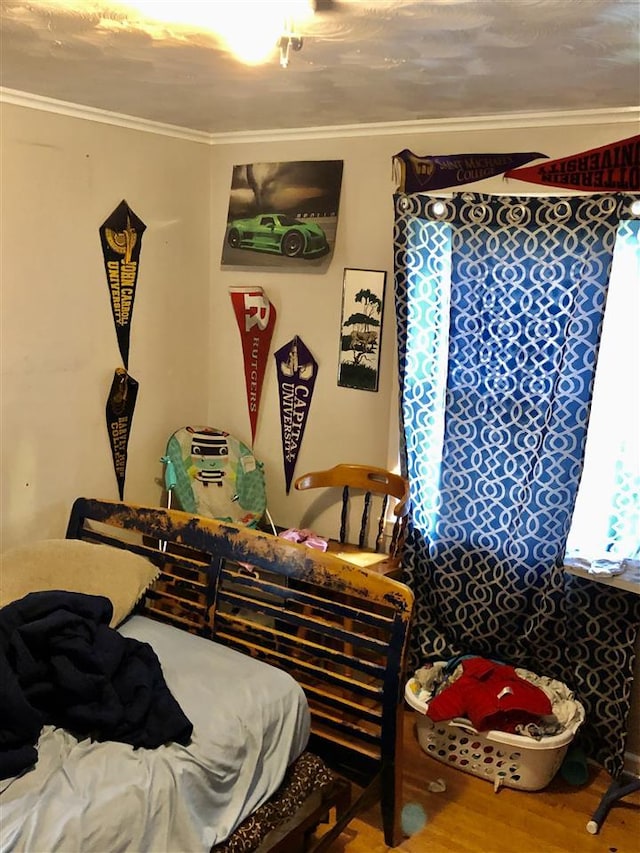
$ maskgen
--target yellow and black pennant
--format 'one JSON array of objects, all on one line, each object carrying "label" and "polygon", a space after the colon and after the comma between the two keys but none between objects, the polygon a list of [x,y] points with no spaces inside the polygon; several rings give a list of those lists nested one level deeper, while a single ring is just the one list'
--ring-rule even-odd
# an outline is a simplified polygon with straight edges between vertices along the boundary
[{"label": "yellow and black pennant", "polygon": [[130,332],[136,289],[142,236],[147,226],[132,211],[124,199],[105,221],[99,230],[114,322],[120,351],[124,365],[128,370]]}]

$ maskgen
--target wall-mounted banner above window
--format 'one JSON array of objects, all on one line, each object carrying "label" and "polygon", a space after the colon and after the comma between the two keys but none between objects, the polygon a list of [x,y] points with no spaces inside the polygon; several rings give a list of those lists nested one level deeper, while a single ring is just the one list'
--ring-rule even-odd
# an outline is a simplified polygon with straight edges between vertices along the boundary
[{"label": "wall-mounted banner above window", "polygon": [[289,493],[297,459],[304,434],[318,369],[317,363],[300,337],[296,336],[275,353],[280,406],[280,411],[286,493]]},{"label": "wall-mounted banner above window", "polygon": [[418,156],[406,148],[393,156],[393,180],[399,193],[420,193],[458,186],[483,180],[503,173],[507,170],[516,168],[535,159],[546,158],[547,155],[535,152],[523,153],[490,153],[458,154],[431,156]]},{"label": "wall-mounted banner above window", "polygon": [[106,420],[120,500],[123,500],[128,451],[128,444],[134,410],[138,391],[139,383],[134,379],[123,368],[116,368],[106,406]]},{"label": "wall-mounted banner above window", "polygon": [[505,173],[506,177],[555,188],[559,187],[590,192],[640,191],[640,134],[632,137],[589,150],[561,159],[551,160],[546,163],[522,169],[510,170]]},{"label": "wall-mounted banner above window", "polygon": [[239,287],[230,287],[231,300],[240,332],[243,352],[247,401],[251,428],[252,446],[255,439],[261,394],[268,355],[276,319],[276,311],[261,287]]},{"label": "wall-mounted banner above window", "polygon": [[233,169],[227,221],[221,259],[222,265],[246,268],[291,269],[298,271],[318,267],[326,268],[330,262],[336,236],[343,165],[341,160],[326,161],[304,161],[235,165]]},{"label": "wall-mounted banner above window", "polygon": [[99,230],[118,344],[125,368],[128,368],[130,329],[135,297],[142,237],[146,226],[132,211],[124,199],[105,221]]},{"label": "wall-mounted banner above window", "polygon": [[378,384],[383,311],[386,277],[386,271],[380,271],[353,269],[344,269],[338,384],[340,386],[371,391],[378,391]]}]

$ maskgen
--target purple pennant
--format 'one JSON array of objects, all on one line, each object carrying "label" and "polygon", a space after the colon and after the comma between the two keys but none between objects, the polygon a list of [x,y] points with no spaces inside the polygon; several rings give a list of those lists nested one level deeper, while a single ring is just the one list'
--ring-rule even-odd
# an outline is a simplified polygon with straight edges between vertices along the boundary
[{"label": "purple pennant", "polygon": [[296,336],[275,353],[280,405],[280,411],[286,493],[289,494],[298,455],[305,429],[318,369],[318,364],[300,338]]},{"label": "purple pennant", "polygon": [[394,174],[398,192],[407,194],[432,191],[467,184],[486,179],[523,165],[535,159],[547,159],[547,155],[535,152],[503,154],[497,153],[458,154],[431,156],[418,156],[406,148],[393,156]]}]

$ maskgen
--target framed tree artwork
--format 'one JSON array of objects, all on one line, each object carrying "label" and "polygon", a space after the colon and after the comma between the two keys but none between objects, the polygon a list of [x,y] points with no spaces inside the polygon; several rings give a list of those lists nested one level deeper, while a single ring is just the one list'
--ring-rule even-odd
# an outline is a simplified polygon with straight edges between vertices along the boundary
[{"label": "framed tree artwork", "polygon": [[346,268],[344,272],[338,380],[338,386],[363,390],[378,391],[379,368],[383,313],[386,278],[386,271],[355,269]]}]

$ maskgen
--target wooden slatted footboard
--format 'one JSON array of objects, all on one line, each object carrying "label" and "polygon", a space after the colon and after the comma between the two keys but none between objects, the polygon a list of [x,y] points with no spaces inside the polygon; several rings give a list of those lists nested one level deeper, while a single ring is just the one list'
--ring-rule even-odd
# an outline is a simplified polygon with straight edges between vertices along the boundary
[{"label": "wooden slatted footboard", "polygon": [[141,610],[149,615],[226,644],[289,672],[305,690],[312,716],[311,748],[332,768],[364,789],[362,794],[323,841],[326,847],[360,808],[377,796],[381,803],[385,842],[392,847],[401,842],[402,712],[409,630],[413,604],[413,593],[401,583],[351,565],[334,556],[265,533],[173,510],[80,498],[74,504],[66,536],[124,548],[147,557],[160,567],[161,576],[141,603]]}]

